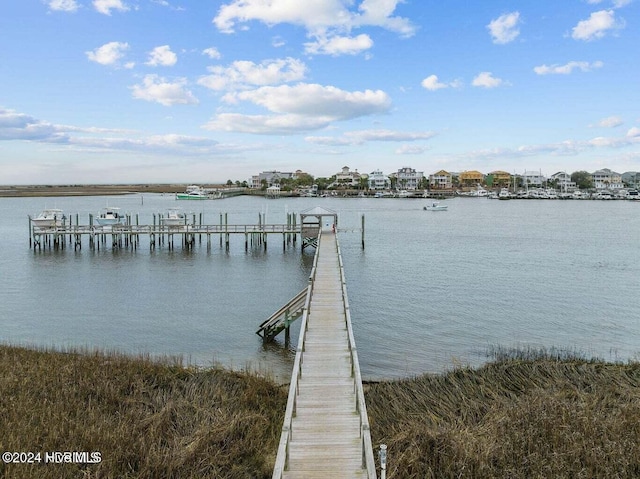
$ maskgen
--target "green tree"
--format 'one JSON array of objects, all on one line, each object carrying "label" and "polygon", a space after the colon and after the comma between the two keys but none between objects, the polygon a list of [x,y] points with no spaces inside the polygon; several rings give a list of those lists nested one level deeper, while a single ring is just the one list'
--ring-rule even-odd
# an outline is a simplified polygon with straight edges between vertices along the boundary
[{"label": "green tree", "polygon": [[314,183],[314,177],[306,173],[301,173],[303,174],[298,175],[295,181],[294,180],[294,185],[298,187],[308,186],[312,186]]},{"label": "green tree", "polygon": [[589,189],[593,187],[593,182],[591,174],[586,171],[576,171],[571,174],[571,181],[576,183],[576,184],[581,190],[585,189]]}]

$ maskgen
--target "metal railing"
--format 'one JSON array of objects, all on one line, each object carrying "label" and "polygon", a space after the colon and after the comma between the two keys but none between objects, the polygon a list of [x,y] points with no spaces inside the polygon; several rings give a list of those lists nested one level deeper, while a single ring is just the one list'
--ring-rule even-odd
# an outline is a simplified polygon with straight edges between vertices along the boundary
[{"label": "metal railing", "polygon": [[298,343],[289,389],[288,397],[280,440],[272,477],[272,479],[281,479],[289,461],[289,447],[292,431],[291,432],[292,421],[296,414],[297,400],[299,389],[299,381],[301,374],[303,359],[304,347],[307,331],[309,308],[312,297],[313,285],[316,275],[319,249],[317,249],[309,279],[307,294],[303,311]]},{"label": "metal railing", "polygon": [[339,243],[336,237],[336,244],[339,263],[342,292],[346,325],[348,333],[349,344],[352,366],[352,374],[354,382],[354,388],[356,396],[356,409],[359,414],[360,420],[360,433],[362,449],[362,467],[366,470],[368,479],[376,479],[376,469],[370,432],[370,426],[367,413],[361,374],[351,319],[349,303],[347,293],[343,262]]}]

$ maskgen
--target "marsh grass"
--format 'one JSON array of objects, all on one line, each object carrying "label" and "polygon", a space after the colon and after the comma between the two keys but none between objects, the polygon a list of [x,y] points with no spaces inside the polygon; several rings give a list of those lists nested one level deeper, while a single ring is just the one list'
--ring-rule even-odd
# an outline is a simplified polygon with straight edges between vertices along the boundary
[{"label": "marsh grass", "polygon": [[442,375],[427,375],[408,380],[377,383],[368,388],[366,400],[375,444],[386,443],[388,448],[387,478],[640,478],[640,364],[613,364],[573,357],[566,353],[531,351],[527,353],[503,350],[498,361],[475,370],[462,368]]},{"label": "marsh grass", "polygon": [[218,369],[202,370],[182,367],[175,359],[161,364],[146,358],[131,358],[113,353],[59,353],[0,346],[0,451],[100,451],[102,458],[101,464],[0,464],[0,477],[18,478],[270,478],[286,402],[287,390],[257,376]]},{"label": "marsh grass", "polygon": [[[287,388],[252,374],[214,369],[201,370],[183,366],[177,358],[157,362],[147,358],[132,358],[109,352],[49,352],[0,345],[0,451],[99,451],[103,455],[101,464],[48,464],[32,465],[0,463],[0,478],[271,478],[286,402]],[[499,351],[498,360],[478,369],[462,368],[443,374],[366,385],[366,398],[374,444],[388,444],[388,478],[640,478],[640,363],[614,364],[546,351]]]}]

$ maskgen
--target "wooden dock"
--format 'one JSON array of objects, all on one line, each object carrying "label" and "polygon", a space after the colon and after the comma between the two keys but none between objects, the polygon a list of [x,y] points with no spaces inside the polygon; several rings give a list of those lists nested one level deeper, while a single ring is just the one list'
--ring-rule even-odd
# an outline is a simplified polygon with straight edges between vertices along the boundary
[{"label": "wooden dock", "polygon": [[300,333],[279,448],[272,479],[317,478],[377,478],[356,347],[353,334],[341,255],[336,235],[329,230],[320,233],[303,313]]}]

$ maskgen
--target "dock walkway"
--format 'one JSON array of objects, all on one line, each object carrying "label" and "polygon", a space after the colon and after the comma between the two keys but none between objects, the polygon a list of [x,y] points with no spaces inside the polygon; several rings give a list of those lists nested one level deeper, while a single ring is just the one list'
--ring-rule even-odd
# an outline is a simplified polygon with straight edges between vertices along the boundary
[{"label": "dock walkway", "polygon": [[306,310],[303,314],[300,334],[279,449],[273,479],[316,478],[363,478],[374,479],[376,475],[368,421],[356,348],[352,330],[341,256],[336,235],[325,231],[320,236],[308,289]]}]

